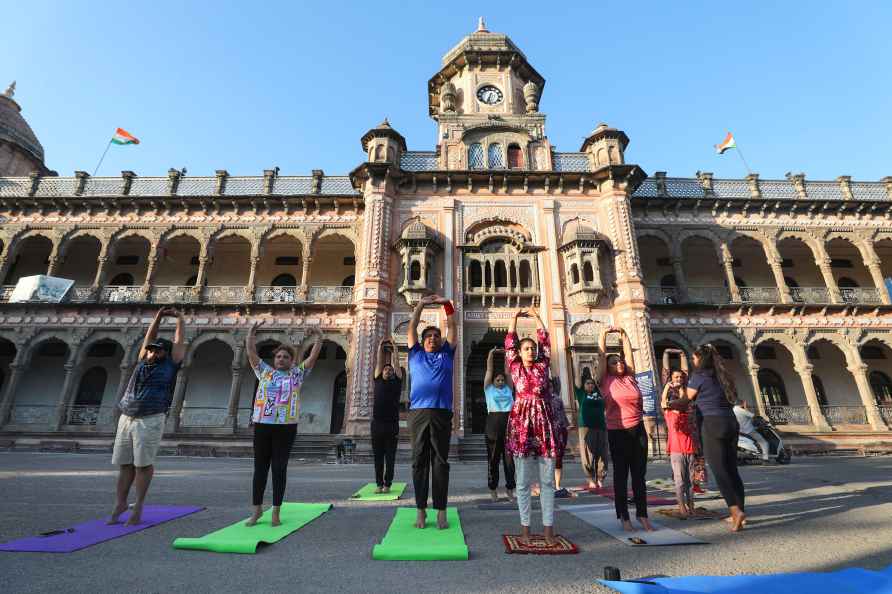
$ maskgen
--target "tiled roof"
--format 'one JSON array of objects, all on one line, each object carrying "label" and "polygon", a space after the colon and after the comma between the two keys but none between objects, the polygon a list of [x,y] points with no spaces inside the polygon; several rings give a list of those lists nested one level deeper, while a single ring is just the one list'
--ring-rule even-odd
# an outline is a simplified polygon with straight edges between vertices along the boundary
[{"label": "tiled roof", "polygon": [[715,195],[721,198],[744,198],[750,196],[750,191],[746,180],[737,180],[715,179],[713,182],[713,191]]},{"label": "tiled roof", "polygon": [[[712,196],[729,199],[734,198],[747,199],[752,197],[747,180],[721,179],[714,179],[712,183],[713,191],[711,196],[707,196],[699,180],[695,178],[675,178],[665,177],[665,194],[661,197],[674,198],[708,198]],[[758,180],[759,188],[762,198],[770,200],[794,200],[802,198],[790,180]],[[808,199],[833,201],[846,199],[840,183],[835,181],[830,182],[820,181],[811,182],[806,180],[805,186]],[[852,194],[856,200],[889,200],[884,182],[851,182]],[[660,198],[656,178],[650,177],[643,181],[633,194],[634,198]]]},{"label": "tiled roof", "polygon": [[565,153],[553,152],[553,170],[559,172],[586,172],[590,171],[590,162],[586,153]]},{"label": "tiled roof", "polygon": [[400,166],[403,171],[433,171],[438,169],[438,159],[436,153],[432,151],[408,151],[401,154]]}]

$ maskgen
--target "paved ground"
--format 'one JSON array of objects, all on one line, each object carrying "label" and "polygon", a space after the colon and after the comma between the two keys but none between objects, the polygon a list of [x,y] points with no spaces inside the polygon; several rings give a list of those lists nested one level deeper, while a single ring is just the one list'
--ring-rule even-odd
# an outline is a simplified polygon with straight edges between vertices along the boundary
[{"label": "paved ground", "polygon": [[[565,513],[556,514],[557,530],[581,547],[579,555],[553,557],[505,555],[499,534],[517,529],[517,512],[483,512],[475,506],[485,495],[483,463],[455,463],[452,467],[452,501],[458,505],[472,557],[468,562],[375,562],[370,559],[371,548],[384,535],[396,506],[388,504],[362,504],[345,500],[372,472],[369,465],[324,465],[291,463],[287,500],[333,502],[335,509],[286,539],[253,555],[230,555],[174,550],[170,545],[176,536],[199,536],[247,516],[252,461],[235,459],[161,458],[150,496],[150,503],[206,505],[204,512],[70,554],[0,553],[2,592],[288,592],[581,592],[606,591],[592,584],[607,564],[622,568],[624,577],[813,570],[822,571],[851,566],[882,568],[892,563],[892,458],[798,458],[791,466],[747,467],[742,470],[748,491],[749,529],[735,536],[720,521],[667,523],[711,542],[710,546],[629,548]],[[114,475],[107,455],[48,454],[0,452],[0,541],[67,526],[106,514],[112,502]],[[648,478],[670,476],[667,463],[651,463]],[[567,485],[579,484],[581,473],[575,465],[567,468]],[[396,479],[408,479],[409,467],[400,465]],[[412,501],[411,486],[398,506]],[[718,502],[709,502],[706,507],[719,508]]]}]

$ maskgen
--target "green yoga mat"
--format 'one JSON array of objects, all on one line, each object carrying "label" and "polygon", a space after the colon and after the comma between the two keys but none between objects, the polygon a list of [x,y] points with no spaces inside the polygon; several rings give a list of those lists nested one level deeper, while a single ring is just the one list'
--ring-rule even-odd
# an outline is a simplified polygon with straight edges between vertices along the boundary
[{"label": "green yoga mat", "polygon": [[423,529],[419,529],[414,526],[417,512],[415,508],[399,508],[382,542],[373,548],[372,558],[376,560],[468,560],[469,553],[461,526],[457,508],[451,507],[447,509],[448,528],[442,531],[436,527],[436,510],[427,509],[427,526]]},{"label": "green yoga mat", "polygon": [[266,511],[256,525],[251,527],[245,526],[246,519],[199,538],[177,538],[173,543],[173,547],[179,549],[204,550],[223,553],[238,553],[255,554],[260,543],[271,544],[277,542],[302,527],[331,509],[332,504],[283,503],[280,510],[281,525],[274,528],[271,524],[271,510]]},{"label": "green yoga mat", "polygon": [[389,493],[373,493],[378,486],[374,483],[369,483],[350,497],[353,499],[364,501],[390,501],[399,499],[403,493],[406,487],[406,483],[402,482],[394,482]]}]

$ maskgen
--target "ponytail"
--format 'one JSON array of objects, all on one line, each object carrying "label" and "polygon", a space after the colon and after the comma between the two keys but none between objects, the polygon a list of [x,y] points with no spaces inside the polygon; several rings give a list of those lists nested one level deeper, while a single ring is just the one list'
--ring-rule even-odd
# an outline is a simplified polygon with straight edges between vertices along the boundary
[{"label": "ponytail", "polygon": [[697,366],[699,370],[712,370],[721,386],[728,402],[733,405],[738,401],[737,392],[730,374],[724,364],[720,354],[713,344],[707,343],[697,348],[695,352],[699,360],[699,365]]}]

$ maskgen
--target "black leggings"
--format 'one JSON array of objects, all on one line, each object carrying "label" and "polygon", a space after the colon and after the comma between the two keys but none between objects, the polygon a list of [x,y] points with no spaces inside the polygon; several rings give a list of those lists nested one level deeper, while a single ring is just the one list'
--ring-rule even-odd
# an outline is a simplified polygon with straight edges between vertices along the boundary
[{"label": "black leggings", "polygon": [[505,446],[508,422],[510,412],[488,412],[486,419],[486,425],[485,429],[488,465],[488,486],[491,491],[497,490],[499,479],[499,464],[503,465],[505,476],[505,488],[512,491],[516,488],[514,459]]},{"label": "black leggings", "polygon": [[735,417],[729,416],[703,416],[701,431],[705,458],[713,474],[714,479],[718,486],[719,490],[728,506],[737,506],[743,511],[745,502],[745,491],[743,482],[739,474],[737,464],[737,445],[739,429],[739,425]]},{"label": "black leggings", "polygon": [[376,483],[378,487],[390,487],[393,481],[395,460],[399,437],[399,423],[377,422],[373,421],[371,425],[371,440],[373,452]]},{"label": "black leggings", "polygon": [[409,410],[408,422],[411,436],[413,463],[413,480],[417,509],[427,509],[430,479],[431,485],[433,508],[437,510],[445,510],[447,505],[449,478],[449,468],[448,457],[451,437],[453,413],[447,409],[436,409],[425,408]]},{"label": "black leggings", "polygon": [[615,506],[617,518],[623,520],[629,520],[627,480],[631,473],[633,497],[636,509],[636,518],[648,518],[645,478],[648,452],[648,438],[642,422],[635,427],[628,429],[608,430],[608,440],[613,466],[613,483]]},{"label": "black leggings", "polygon": [[269,471],[272,465],[273,501],[273,506],[281,506],[283,500],[286,487],[287,468],[291,449],[295,440],[297,424],[280,425],[257,423],[254,426],[254,465],[253,488],[253,506],[262,505]]}]

